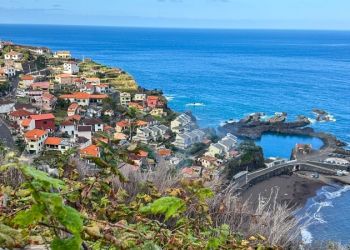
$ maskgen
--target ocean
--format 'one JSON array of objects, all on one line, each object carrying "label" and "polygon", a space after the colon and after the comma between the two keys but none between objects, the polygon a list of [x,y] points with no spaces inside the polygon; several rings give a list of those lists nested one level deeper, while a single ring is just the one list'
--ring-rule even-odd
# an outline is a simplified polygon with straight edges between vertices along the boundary
[{"label": "ocean", "polygon": [[[346,31],[249,30],[161,29],[125,28],[103,27],[68,26],[0,25],[0,39],[13,41],[18,43],[50,47],[54,50],[70,50],[74,56],[79,58],[88,57],[105,64],[120,67],[132,74],[140,85],[150,89],[162,89],[167,97],[172,108],[178,111],[191,110],[198,120],[201,127],[216,127],[230,119],[234,120],[253,112],[264,112],[268,115],[272,115],[276,112],[287,112],[290,120],[301,114],[313,118],[312,109],[319,108],[328,111],[333,117],[332,122],[315,123],[311,125],[317,130],[329,132],[346,142],[350,142],[350,32]],[[329,238],[350,244],[350,212],[350,192],[348,187],[333,187],[332,190],[319,190],[317,197],[308,200],[303,212],[313,218],[313,224],[303,230],[303,234],[309,241]],[[283,156],[290,152],[289,148],[281,150],[280,139],[262,138],[267,156]],[[295,138],[288,138],[291,147],[295,142]]]}]

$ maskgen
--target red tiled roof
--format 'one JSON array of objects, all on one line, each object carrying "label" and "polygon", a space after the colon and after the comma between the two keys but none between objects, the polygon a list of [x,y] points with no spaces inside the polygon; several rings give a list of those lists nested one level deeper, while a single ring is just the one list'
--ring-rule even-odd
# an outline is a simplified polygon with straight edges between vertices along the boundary
[{"label": "red tiled roof", "polygon": [[69,74],[59,74],[57,75],[56,76],[56,77],[63,78],[70,78],[73,76]]},{"label": "red tiled roof", "polygon": [[72,102],[68,108],[68,110],[72,110],[73,111],[77,109],[79,107],[78,103],[74,103],[76,102],[73,103]]},{"label": "red tiled roof", "polygon": [[61,124],[61,126],[67,126],[74,125],[74,122],[73,122],[69,120],[65,120],[67,121],[63,121]]},{"label": "red tiled roof", "polygon": [[49,88],[50,86],[50,82],[34,82],[36,83],[32,83],[31,86],[33,88]]},{"label": "red tiled roof", "polygon": [[140,120],[136,121],[136,126],[146,126],[149,124],[145,121]]},{"label": "red tiled roof", "polygon": [[53,114],[49,113],[48,114],[44,114],[32,115],[29,117],[35,120],[44,120],[51,119],[55,119],[55,116]]},{"label": "red tiled roof", "polygon": [[32,115],[32,113],[28,111],[23,109],[19,109],[19,110],[14,111],[8,114],[11,116],[16,117],[28,116]]},{"label": "red tiled roof", "polygon": [[48,92],[44,92],[46,93],[43,93],[42,98],[43,98],[47,99],[52,100],[56,97]]},{"label": "red tiled roof", "polygon": [[147,99],[148,100],[152,101],[151,100],[157,101],[155,100],[159,100],[159,97],[157,96],[148,96]]},{"label": "red tiled roof", "polygon": [[61,143],[62,139],[63,138],[55,137],[49,137],[45,140],[45,144],[48,145],[59,145]]},{"label": "red tiled roof", "polygon": [[170,156],[172,152],[170,149],[159,149],[158,152],[159,155],[162,156]]},{"label": "red tiled roof", "polygon": [[46,134],[47,132],[43,130],[38,129],[34,129],[29,131],[24,134],[25,138],[32,140],[36,140],[40,137]]},{"label": "red tiled roof", "polygon": [[94,157],[98,157],[99,155],[99,147],[98,147],[95,145],[92,145],[88,146],[80,150],[80,153],[82,157],[90,156]]},{"label": "red tiled roof", "polygon": [[74,120],[72,121],[76,120],[74,121],[80,121],[81,120],[81,116],[79,115],[71,115],[73,116],[69,116],[65,119],[70,121]]},{"label": "red tiled roof", "polygon": [[139,150],[137,154],[139,156],[143,157],[147,157],[149,153],[147,151]]},{"label": "red tiled roof", "polygon": [[94,94],[90,95],[90,98],[93,99],[104,99],[108,98],[108,95],[104,94]]},{"label": "red tiled roof", "polygon": [[102,94],[94,94],[90,95],[89,93],[81,92],[75,92],[77,93],[61,95],[60,98],[63,99],[68,99],[72,98],[79,99],[103,99],[108,98],[108,95]]},{"label": "red tiled roof", "polygon": [[122,127],[126,127],[130,126],[130,125],[129,121],[123,120],[124,121],[120,121],[116,123],[116,126]]},{"label": "red tiled roof", "polygon": [[21,77],[21,80],[34,80],[34,77],[30,75],[25,75]]},{"label": "red tiled roof", "polygon": [[24,127],[28,127],[30,124],[32,120],[33,119],[24,119],[21,123],[22,126]]}]

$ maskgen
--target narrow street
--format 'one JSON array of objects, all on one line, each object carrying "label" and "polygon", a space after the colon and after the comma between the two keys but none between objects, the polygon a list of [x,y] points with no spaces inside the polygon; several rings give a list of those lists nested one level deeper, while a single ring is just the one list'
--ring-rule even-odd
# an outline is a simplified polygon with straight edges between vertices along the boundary
[{"label": "narrow street", "polygon": [[2,119],[0,117],[0,141],[6,146],[10,148],[14,148],[15,147],[15,143],[12,135],[10,130]]}]

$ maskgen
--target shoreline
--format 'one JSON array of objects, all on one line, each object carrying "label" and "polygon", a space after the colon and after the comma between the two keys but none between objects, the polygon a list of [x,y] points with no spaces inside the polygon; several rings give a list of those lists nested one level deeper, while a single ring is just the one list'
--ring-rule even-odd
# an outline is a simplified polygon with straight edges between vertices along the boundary
[{"label": "shoreline", "polygon": [[251,186],[238,195],[244,200],[248,200],[249,203],[256,206],[259,196],[266,198],[269,197],[272,192],[274,192],[277,203],[287,203],[289,207],[298,208],[303,208],[309,199],[317,196],[317,192],[323,187],[330,187],[336,184],[344,187],[350,184],[345,177],[332,176],[319,174],[318,178],[311,177],[312,172],[302,171],[289,175],[283,175],[272,177],[268,179]]},{"label": "shoreline", "polygon": [[328,186],[327,182],[317,179],[312,179],[304,176],[300,176],[300,174],[294,174],[290,175],[282,175],[273,177],[263,181],[251,186],[247,189],[240,193],[240,197],[244,200],[246,200],[255,207],[260,196],[264,198],[262,199],[267,199],[272,193],[274,196],[274,198],[278,204],[286,203],[288,207],[299,208],[304,207],[308,199],[316,196],[318,190],[324,186]]}]

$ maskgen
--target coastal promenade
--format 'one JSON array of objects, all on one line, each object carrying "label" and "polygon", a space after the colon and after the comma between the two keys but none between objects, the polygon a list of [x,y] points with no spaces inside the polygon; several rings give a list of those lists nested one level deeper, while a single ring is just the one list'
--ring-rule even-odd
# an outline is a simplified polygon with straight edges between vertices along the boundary
[{"label": "coastal promenade", "polygon": [[[305,161],[293,160],[282,164],[252,172],[240,177],[240,178],[235,181],[235,188],[238,190],[242,190],[248,188],[250,186],[274,176],[277,176],[285,174],[290,174],[297,171],[303,171],[316,172],[322,174],[334,176],[336,175],[338,170],[345,170],[343,166],[317,162],[311,161]],[[345,181],[344,177],[342,181]]]}]

